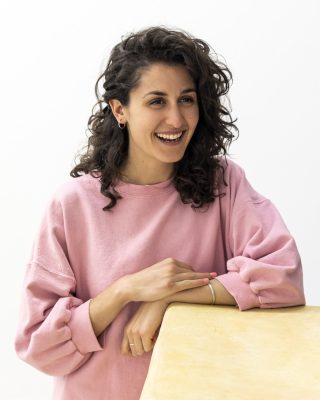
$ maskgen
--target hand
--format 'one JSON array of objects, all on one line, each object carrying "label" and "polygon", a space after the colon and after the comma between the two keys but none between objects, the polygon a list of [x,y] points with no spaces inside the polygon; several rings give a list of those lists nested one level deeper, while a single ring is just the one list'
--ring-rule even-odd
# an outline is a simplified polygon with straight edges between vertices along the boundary
[{"label": "hand", "polygon": [[[160,328],[166,309],[169,304],[163,301],[157,301],[153,302],[148,302],[142,303],[124,329],[124,335],[121,346],[121,351],[123,354],[137,356],[142,355],[146,352],[151,351],[154,346],[155,341],[158,335],[158,329]],[[130,342],[134,344],[134,346],[129,346]]]},{"label": "hand", "polygon": [[167,258],[151,266],[132,274],[126,275],[121,278],[128,294],[129,301],[137,301],[148,302],[160,300],[181,291],[207,285],[210,279],[213,279],[218,274],[206,272],[204,273],[193,271],[192,266],[172,258]]}]

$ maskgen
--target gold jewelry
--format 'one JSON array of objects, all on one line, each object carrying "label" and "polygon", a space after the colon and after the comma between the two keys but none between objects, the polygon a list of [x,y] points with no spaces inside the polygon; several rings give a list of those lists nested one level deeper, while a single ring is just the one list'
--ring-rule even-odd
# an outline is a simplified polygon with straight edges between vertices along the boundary
[{"label": "gold jewelry", "polygon": [[214,305],[216,300],[215,296],[215,292],[210,282],[209,281],[208,285],[212,293],[213,301],[212,305],[213,303]]},{"label": "gold jewelry", "polygon": [[[129,183],[134,183],[132,182],[131,182],[127,176],[122,174],[123,173],[120,173],[121,177],[125,178],[125,180]],[[143,186],[152,186],[150,184],[146,184],[144,185],[140,185]]]},{"label": "gold jewelry", "polygon": [[[118,125],[120,129],[124,129],[126,125],[124,122],[123,124],[120,122],[118,122]],[[121,126],[122,125],[124,126]]]}]

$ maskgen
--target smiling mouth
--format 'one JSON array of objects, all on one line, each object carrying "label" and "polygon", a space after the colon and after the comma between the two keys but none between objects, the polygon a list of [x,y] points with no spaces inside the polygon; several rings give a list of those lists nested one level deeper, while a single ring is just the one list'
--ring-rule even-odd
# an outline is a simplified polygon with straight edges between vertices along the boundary
[{"label": "smiling mouth", "polygon": [[185,131],[186,129],[184,130],[171,130],[159,132],[155,132],[157,133],[162,134],[178,134]]},{"label": "smiling mouth", "polygon": [[[179,132],[168,134],[167,133],[165,134],[161,132],[155,132],[155,135],[158,140],[164,143],[177,143],[181,142],[187,130],[182,130],[184,131],[179,131],[183,133],[178,136],[178,137],[176,136],[180,133]],[[162,137],[158,135],[158,133],[165,136],[166,137]],[[171,137],[173,138],[170,138]]]}]

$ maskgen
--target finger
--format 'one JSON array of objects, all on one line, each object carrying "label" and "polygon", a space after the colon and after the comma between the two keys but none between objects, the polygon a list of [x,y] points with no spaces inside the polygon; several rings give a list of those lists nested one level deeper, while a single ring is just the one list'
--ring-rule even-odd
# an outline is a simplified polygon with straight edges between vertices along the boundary
[{"label": "finger", "polygon": [[150,350],[150,351],[154,348],[155,344],[155,342],[156,342],[159,335],[160,329],[161,326],[160,325],[151,339],[150,338],[151,342],[151,346],[152,346]]},{"label": "finger", "polygon": [[177,268],[178,268],[182,271],[188,272],[192,272],[193,270],[193,268],[187,264],[179,262],[176,263]]},{"label": "finger", "polygon": [[142,340],[140,335],[135,335],[134,338],[134,342],[131,342],[135,344],[134,348],[136,355],[136,356],[140,356],[144,354],[144,350]]},{"label": "finger", "polygon": [[121,350],[122,354],[126,355],[130,355],[131,357],[131,352],[128,339],[126,335],[124,335],[121,345]]},{"label": "finger", "polygon": [[154,343],[154,338],[150,338],[150,336],[146,336],[148,337],[143,337],[141,338],[144,351],[147,352],[151,351],[153,347]]},{"label": "finger", "polygon": [[155,342],[156,342],[159,335],[160,327],[159,327],[155,333],[155,336],[154,334],[152,341],[153,339],[153,348],[155,344]]},{"label": "finger", "polygon": [[136,356],[135,345],[133,338],[128,336],[128,344],[129,352],[132,356]]},{"label": "finger", "polygon": [[194,273],[188,272],[190,273],[181,273],[176,275],[173,279],[176,281],[188,280],[192,280],[204,278],[208,278],[211,279],[217,276],[217,273],[215,272],[196,273]]},{"label": "finger", "polygon": [[209,278],[203,278],[199,279],[191,280],[186,280],[175,282],[174,284],[178,291],[180,291],[192,288],[199,287],[206,285],[209,283]]},{"label": "finger", "polygon": [[178,260],[171,258],[170,260],[169,258],[162,261],[165,265],[169,263],[167,262],[171,261],[172,265],[173,263],[177,269],[181,269],[181,271],[189,271],[189,272],[193,270],[192,268],[193,267],[188,264]]},{"label": "finger", "polygon": [[179,260],[175,260],[178,265],[183,268],[186,269],[193,271],[193,267],[190,265]]},{"label": "finger", "polygon": [[[188,264],[185,263],[181,261],[175,260],[178,265],[181,269],[181,272],[193,272],[193,267]],[[205,277],[211,277],[207,274],[214,274],[215,277],[218,274],[215,272],[204,273],[204,275],[202,276],[198,276],[198,278]]]},{"label": "finger", "polygon": [[131,350],[131,354],[135,357],[144,353],[143,347],[140,336],[136,335],[128,335],[130,350]]}]

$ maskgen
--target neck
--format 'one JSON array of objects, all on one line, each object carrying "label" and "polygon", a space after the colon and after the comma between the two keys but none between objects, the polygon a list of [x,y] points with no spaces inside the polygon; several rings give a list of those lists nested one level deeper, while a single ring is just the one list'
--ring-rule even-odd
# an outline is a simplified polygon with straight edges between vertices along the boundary
[{"label": "neck", "polygon": [[153,174],[148,168],[144,168],[144,173],[139,173],[133,168],[127,167],[123,168],[120,172],[121,180],[122,178],[126,182],[135,184],[140,185],[151,185],[159,183],[167,180],[173,176],[173,165],[169,165],[170,169],[166,168],[166,169],[160,172],[158,168]]},{"label": "neck", "polygon": [[165,178],[155,179],[138,179],[130,178],[127,176],[121,173],[120,172],[121,179],[126,182],[135,184],[147,186],[155,184],[168,180],[171,176],[171,175]]}]

